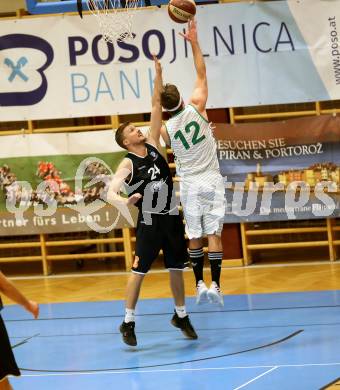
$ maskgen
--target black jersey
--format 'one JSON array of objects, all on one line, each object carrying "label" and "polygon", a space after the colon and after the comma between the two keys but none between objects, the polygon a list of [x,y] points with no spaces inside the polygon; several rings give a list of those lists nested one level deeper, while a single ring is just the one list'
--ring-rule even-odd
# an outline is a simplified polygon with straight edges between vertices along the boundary
[{"label": "black jersey", "polygon": [[173,191],[173,183],[171,173],[167,162],[158,150],[150,144],[146,143],[147,155],[142,157],[130,152],[125,157],[130,159],[132,163],[132,171],[130,180],[127,184],[129,185],[129,196],[138,193],[142,194],[143,196],[136,204],[139,210],[144,212],[147,211],[159,213],[165,213],[171,210],[171,203]]}]

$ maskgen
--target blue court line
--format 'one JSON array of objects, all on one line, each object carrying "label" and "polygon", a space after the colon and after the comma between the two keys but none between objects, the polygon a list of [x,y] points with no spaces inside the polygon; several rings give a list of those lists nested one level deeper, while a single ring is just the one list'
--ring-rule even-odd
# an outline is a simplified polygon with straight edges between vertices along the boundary
[{"label": "blue court line", "polygon": [[150,368],[162,367],[174,365],[179,365],[188,363],[201,362],[208,360],[217,359],[237,355],[244,353],[251,352],[262,349],[268,348],[275,345],[280,344],[300,334],[304,330],[299,330],[279,340],[273,341],[269,343],[259,346],[243,350],[220,355],[196,359],[186,360],[175,362],[159,364],[147,365],[131,367],[125,367],[105,369],[89,370],[48,370],[36,369],[24,368],[20,367],[20,370],[24,371],[37,372],[42,372],[57,373],[59,372],[64,373],[69,372],[67,373],[90,372],[117,371],[132,370]]},{"label": "blue court line", "polygon": [[[253,311],[251,312],[262,311],[274,311],[281,310],[279,311],[288,310],[297,310],[313,308],[313,309],[326,308],[335,308],[340,307],[340,305],[316,305],[318,306],[313,306],[287,307],[260,308],[259,309],[225,310],[220,310],[216,311],[212,310],[204,311],[208,314],[215,313],[225,313],[246,312]],[[63,317],[53,317],[33,319],[32,318],[14,319],[7,319],[8,322],[33,321],[39,321],[62,320],[74,320],[87,319],[110,318],[122,317],[121,313],[116,315],[85,316]],[[136,317],[151,316],[157,316],[172,315],[173,311],[169,312],[155,313],[136,314]],[[190,311],[190,314],[202,314],[202,311]]]},{"label": "blue court line", "polygon": [[14,345],[12,345],[12,349],[16,348],[24,344],[25,344],[31,339],[35,337],[39,336],[39,334],[35,334],[35,335],[30,336],[26,338],[20,342]]}]

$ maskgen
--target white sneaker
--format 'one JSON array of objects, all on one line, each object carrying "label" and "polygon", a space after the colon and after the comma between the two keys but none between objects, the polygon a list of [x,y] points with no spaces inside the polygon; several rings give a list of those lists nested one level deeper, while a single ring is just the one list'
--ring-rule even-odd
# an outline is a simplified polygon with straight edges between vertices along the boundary
[{"label": "white sneaker", "polygon": [[206,303],[208,302],[208,298],[207,295],[208,289],[205,283],[201,280],[202,281],[199,281],[196,287],[197,291],[196,302],[196,304],[201,304]]},{"label": "white sneaker", "polygon": [[223,294],[222,293],[216,282],[212,282],[212,283],[207,293],[208,298],[211,303],[216,303],[222,306],[224,306]]}]

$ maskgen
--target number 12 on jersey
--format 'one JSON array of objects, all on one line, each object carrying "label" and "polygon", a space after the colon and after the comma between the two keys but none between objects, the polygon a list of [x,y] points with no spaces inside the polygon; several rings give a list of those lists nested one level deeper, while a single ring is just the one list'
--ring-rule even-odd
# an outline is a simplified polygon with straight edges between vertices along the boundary
[{"label": "number 12 on jersey", "polygon": [[193,135],[191,140],[192,144],[190,146],[185,136],[181,130],[179,130],[175,133],[174,138],[180,140],[186,150],[190,149],[191,146],[199,143],[205,139],[205,135],[203,135],[199,137],[200,126],[199,125],[196,121],[192,121],[185,126],[185,133],[189,134],[193,129]]}]

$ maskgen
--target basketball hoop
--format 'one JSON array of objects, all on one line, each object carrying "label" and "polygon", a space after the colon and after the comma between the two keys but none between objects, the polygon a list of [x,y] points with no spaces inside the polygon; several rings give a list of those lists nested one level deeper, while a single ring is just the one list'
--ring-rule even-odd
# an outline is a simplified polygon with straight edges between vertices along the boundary
[{"label": "basketball hoop", "polygon": [[122,41],[134,38],[132,31],[132,24],[134,12],[141,4],[141,0],[86,0],[88,8],[97,19],[99,25],[99,29],[102,35],[102,39],[106,42],[114,43],[117,41]]}]

